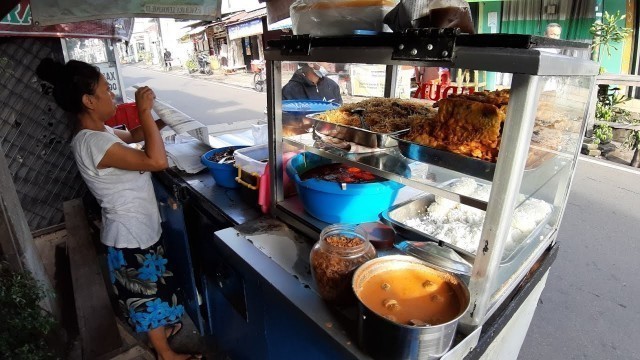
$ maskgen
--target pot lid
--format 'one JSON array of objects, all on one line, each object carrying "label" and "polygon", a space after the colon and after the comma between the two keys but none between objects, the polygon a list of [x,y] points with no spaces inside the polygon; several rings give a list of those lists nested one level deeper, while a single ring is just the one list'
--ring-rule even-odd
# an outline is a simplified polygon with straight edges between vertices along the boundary
[{"label": "pot lid", "polygon": [[403,241],[396,244],[396,248],[405,253],[424,261],[433,266],[442,270],[458,274],[469,276],[471,275],[472,265],[452,249],[447,247],[441,246],[434,242],[422,241]]}]

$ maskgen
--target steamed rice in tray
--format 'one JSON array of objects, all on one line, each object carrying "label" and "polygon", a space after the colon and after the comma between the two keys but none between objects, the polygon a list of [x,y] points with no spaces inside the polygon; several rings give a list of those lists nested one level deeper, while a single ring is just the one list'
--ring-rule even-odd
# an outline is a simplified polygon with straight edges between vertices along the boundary
[{"label": "steamed rice in tray", "polygon": [[[415,218],[405,220],[404,224],[435,238],[457,247],[471,254],[475,254],[478,246],[485,217],[484,211],[436,196],[434,201],[427,209],[425,213]],[[541,200],[530,197],[517,207],[514,213],[509,236],[505,248],[504,254],[508,255],[514,252],[517,246],[524,242],[531,233],[550,215],[553,209],[552,205]],[[462,178],[450,184],[447,190],[463,195],[473,197],[484,201],[488,201],[491,189],[490,185],[479,184],[475,180],[468,178]],[[525,197],[521,195],[521,202]]]}]

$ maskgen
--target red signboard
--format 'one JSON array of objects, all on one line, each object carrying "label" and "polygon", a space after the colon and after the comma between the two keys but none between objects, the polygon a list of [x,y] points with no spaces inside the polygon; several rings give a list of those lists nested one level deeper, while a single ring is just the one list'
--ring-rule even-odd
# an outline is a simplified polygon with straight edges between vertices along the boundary
[{"label": "red signboard", "polygon": [[40,26],[32,21],[30,2],[29,0],[21,0],[19,4],[3,18],[0,21],[0,36],[50,37],[87,38],[109,38],[123,40],[128,40],[130,36],[133,25],[133,18],[121,19],[96,20],[44,26]]}]

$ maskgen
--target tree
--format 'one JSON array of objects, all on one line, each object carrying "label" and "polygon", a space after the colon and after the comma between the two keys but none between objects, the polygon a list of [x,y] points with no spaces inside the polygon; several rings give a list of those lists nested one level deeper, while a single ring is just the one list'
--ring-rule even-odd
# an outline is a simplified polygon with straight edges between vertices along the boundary
[{"label": "tree", "polygon": [[591,46],[593,50],[592,55],[592,59],[596,61],[600,61],[601,53],[602,49],[606,50],[608,56],[611,56],[611,49],[617,50],[616,44],[622,42],[632,33],[632,29],[624,27],[618,25],[618,22],[623,21],[626,17],[626,15],[621,15],[619,10],[614,14],[610,14],[605,11],[602,21],[598,20],[593,23],[590,29],[590,32],[594,38]]}]

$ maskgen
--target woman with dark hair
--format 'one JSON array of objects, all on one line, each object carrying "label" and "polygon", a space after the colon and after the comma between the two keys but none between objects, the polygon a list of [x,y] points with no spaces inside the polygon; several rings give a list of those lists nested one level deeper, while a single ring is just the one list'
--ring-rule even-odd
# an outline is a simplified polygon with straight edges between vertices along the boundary
[{"label": "woman with dark hair", "polygon": [[[165,257],[161,239],[161,221],[153,188],[150,172],[167,168],[167,158],[159,129],[164,125],[161,120],[155,121],[150,113],[156,96],[150,87],[141,87],[134,93],[141,126],[130,131],[114,130],[104,124],[117,112],[114,97],[105,78],[96,67],[83,62],[72,60],[65,64],[46,58],[40,63],[36,71],[39,78],[52,84],[54,99],[60,107],[76,116],[75,130],[71,145],[78,168],[88,187],[102,208],[102,222],[101,241],[107,248],[108,265],[113,290],[118,297],[120,306],[132,327],[138,332],[147,332],[151,344],[161,360],[198,358],[190,355],[175,353],[170,347],[167,339],[178,332],[182,326],[180,319],[184,312],[183,306],[177,303],[172,273]],[[131,148],[126,144],[145,141],[144,151]]]}]

